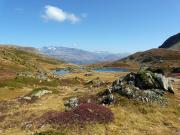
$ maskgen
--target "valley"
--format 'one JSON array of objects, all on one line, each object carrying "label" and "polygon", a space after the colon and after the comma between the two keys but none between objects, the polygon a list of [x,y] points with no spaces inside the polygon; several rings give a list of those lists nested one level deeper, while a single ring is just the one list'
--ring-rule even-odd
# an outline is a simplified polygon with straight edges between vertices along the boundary
[{"label": "valley", "polygon": [[0,46],[0,60],[1,58],[0,68],[0,134],[5,135],[80,135],[78,134],[86,135],[102,135],[135,134],[139,135],[152,134],[167,135],[171,134],[178,135],[180,128],[180,79],[178,73],[178,68],[180,65],[179,57],[180,55],[179,51],[163,49],[154,49],[144,52],[136,53],[118,61],[86,65],[79,65],[71,64],[40,54],[35,51],[29,51],[29,48],[25,48],[10,46]]},{"label": "valley", "polygon": [[180,135],[180,29],[180,0],[0,0],[0,135]]}]

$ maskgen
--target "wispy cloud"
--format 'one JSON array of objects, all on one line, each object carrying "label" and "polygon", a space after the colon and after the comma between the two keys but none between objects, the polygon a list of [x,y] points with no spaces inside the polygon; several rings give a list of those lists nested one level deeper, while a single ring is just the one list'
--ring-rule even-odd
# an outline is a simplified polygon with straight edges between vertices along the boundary
[{"label": "wispy cloud", "polygon": [[60,8],[54,6],[48,5],[46,5],[45,8],[43,15],[42,14],[43,19],[47,20],[47,21],[51,20],[61,22],[68,21],[72,23],[76,23],[80,21],[80,18],[74,14],[73,13],[69,13]]}]

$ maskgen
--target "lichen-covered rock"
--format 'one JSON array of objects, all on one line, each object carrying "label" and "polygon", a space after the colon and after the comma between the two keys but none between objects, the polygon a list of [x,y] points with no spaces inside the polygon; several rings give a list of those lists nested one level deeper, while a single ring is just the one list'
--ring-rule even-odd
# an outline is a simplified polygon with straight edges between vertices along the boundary
[{"label": "lichen-covered rock", "polygon": [[46,94],[50,93],[51,95],[52,91],[46,90],[41,90],[37,92],[31,95],[33,96],[31,97],[35,96],[33,97],[38,97],[39,98]]},{"label": "lichen-covered rock", "polygon": [[103,95],[103,96],[100,102],[104,104],[112,104],[114,101],[114,97],[112,93],[112,87],[111,87],[107,89],[107,94]]},{"label": "lichen-covered rock", "polygon": [[[149,71],[143,70],[145,71],[140,71],[137,73],[131,73],[126,76],[121,80],[120,79],[116,80],[112,83],[111,91],[106,90],[106,94],[105,92],[103,96],[105,100],[105,101],[109,100],[108,96],[114,93],[119,93],[119,94],[128,98],[131,98],[136,99],[143,102],[151,102],[156,101],[162,103],[166,103],[165,97],[164,99],[163,96],[165,92],[169,92],[174,93],[173,90],[173,88],[170,80],[164,76],[160,74],[153,73]],[[114,101],[114,96],[113,99]]]},{"label": "lichen-covered rock", "polygon": [[65,110],[69,110],[78,106],[79,104],[78,98],[74,97],[75,98],[69,98],[71,99],[67,100],[64,102]]},{"label": "lichen-covered rock", "polygon": [[149,71],[141,71],[137,73],[135,77],[135,86],[140,88],[141,89],[145,89],[143,90],[148,89],[159,88],[159,84],[160,83],[156,82],[154,75],[155,74]]}]

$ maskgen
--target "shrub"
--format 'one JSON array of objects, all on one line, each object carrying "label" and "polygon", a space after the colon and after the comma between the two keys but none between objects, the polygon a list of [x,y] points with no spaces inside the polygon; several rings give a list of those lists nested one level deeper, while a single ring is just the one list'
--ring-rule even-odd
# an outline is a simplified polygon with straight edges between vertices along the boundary
[{"label": "shrub", "polygon": [[44,114],[40,119],[41,126],[42,125],[46,123],[54,125],[65,125],[78,124],[82,124],[94,122],[103,123],[107,123],[112,121],[114,117],[113,114],[110,109],[107,108],[103,106],[95,104],[89,103],[84,103],[86,104],[81,104],[81,105],[77,107],[72,110],[65,112],[49,112]]}]

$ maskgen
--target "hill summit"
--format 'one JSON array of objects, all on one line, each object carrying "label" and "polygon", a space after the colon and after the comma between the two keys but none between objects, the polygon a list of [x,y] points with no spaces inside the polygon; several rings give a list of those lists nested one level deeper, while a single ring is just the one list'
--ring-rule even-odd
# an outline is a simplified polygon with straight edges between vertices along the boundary
[{"label": "hill summit", "polygon": [[169,49],[180,50],[180,33],[177,34],[172,36],[165,41],[159,48],[165,48]]}]

